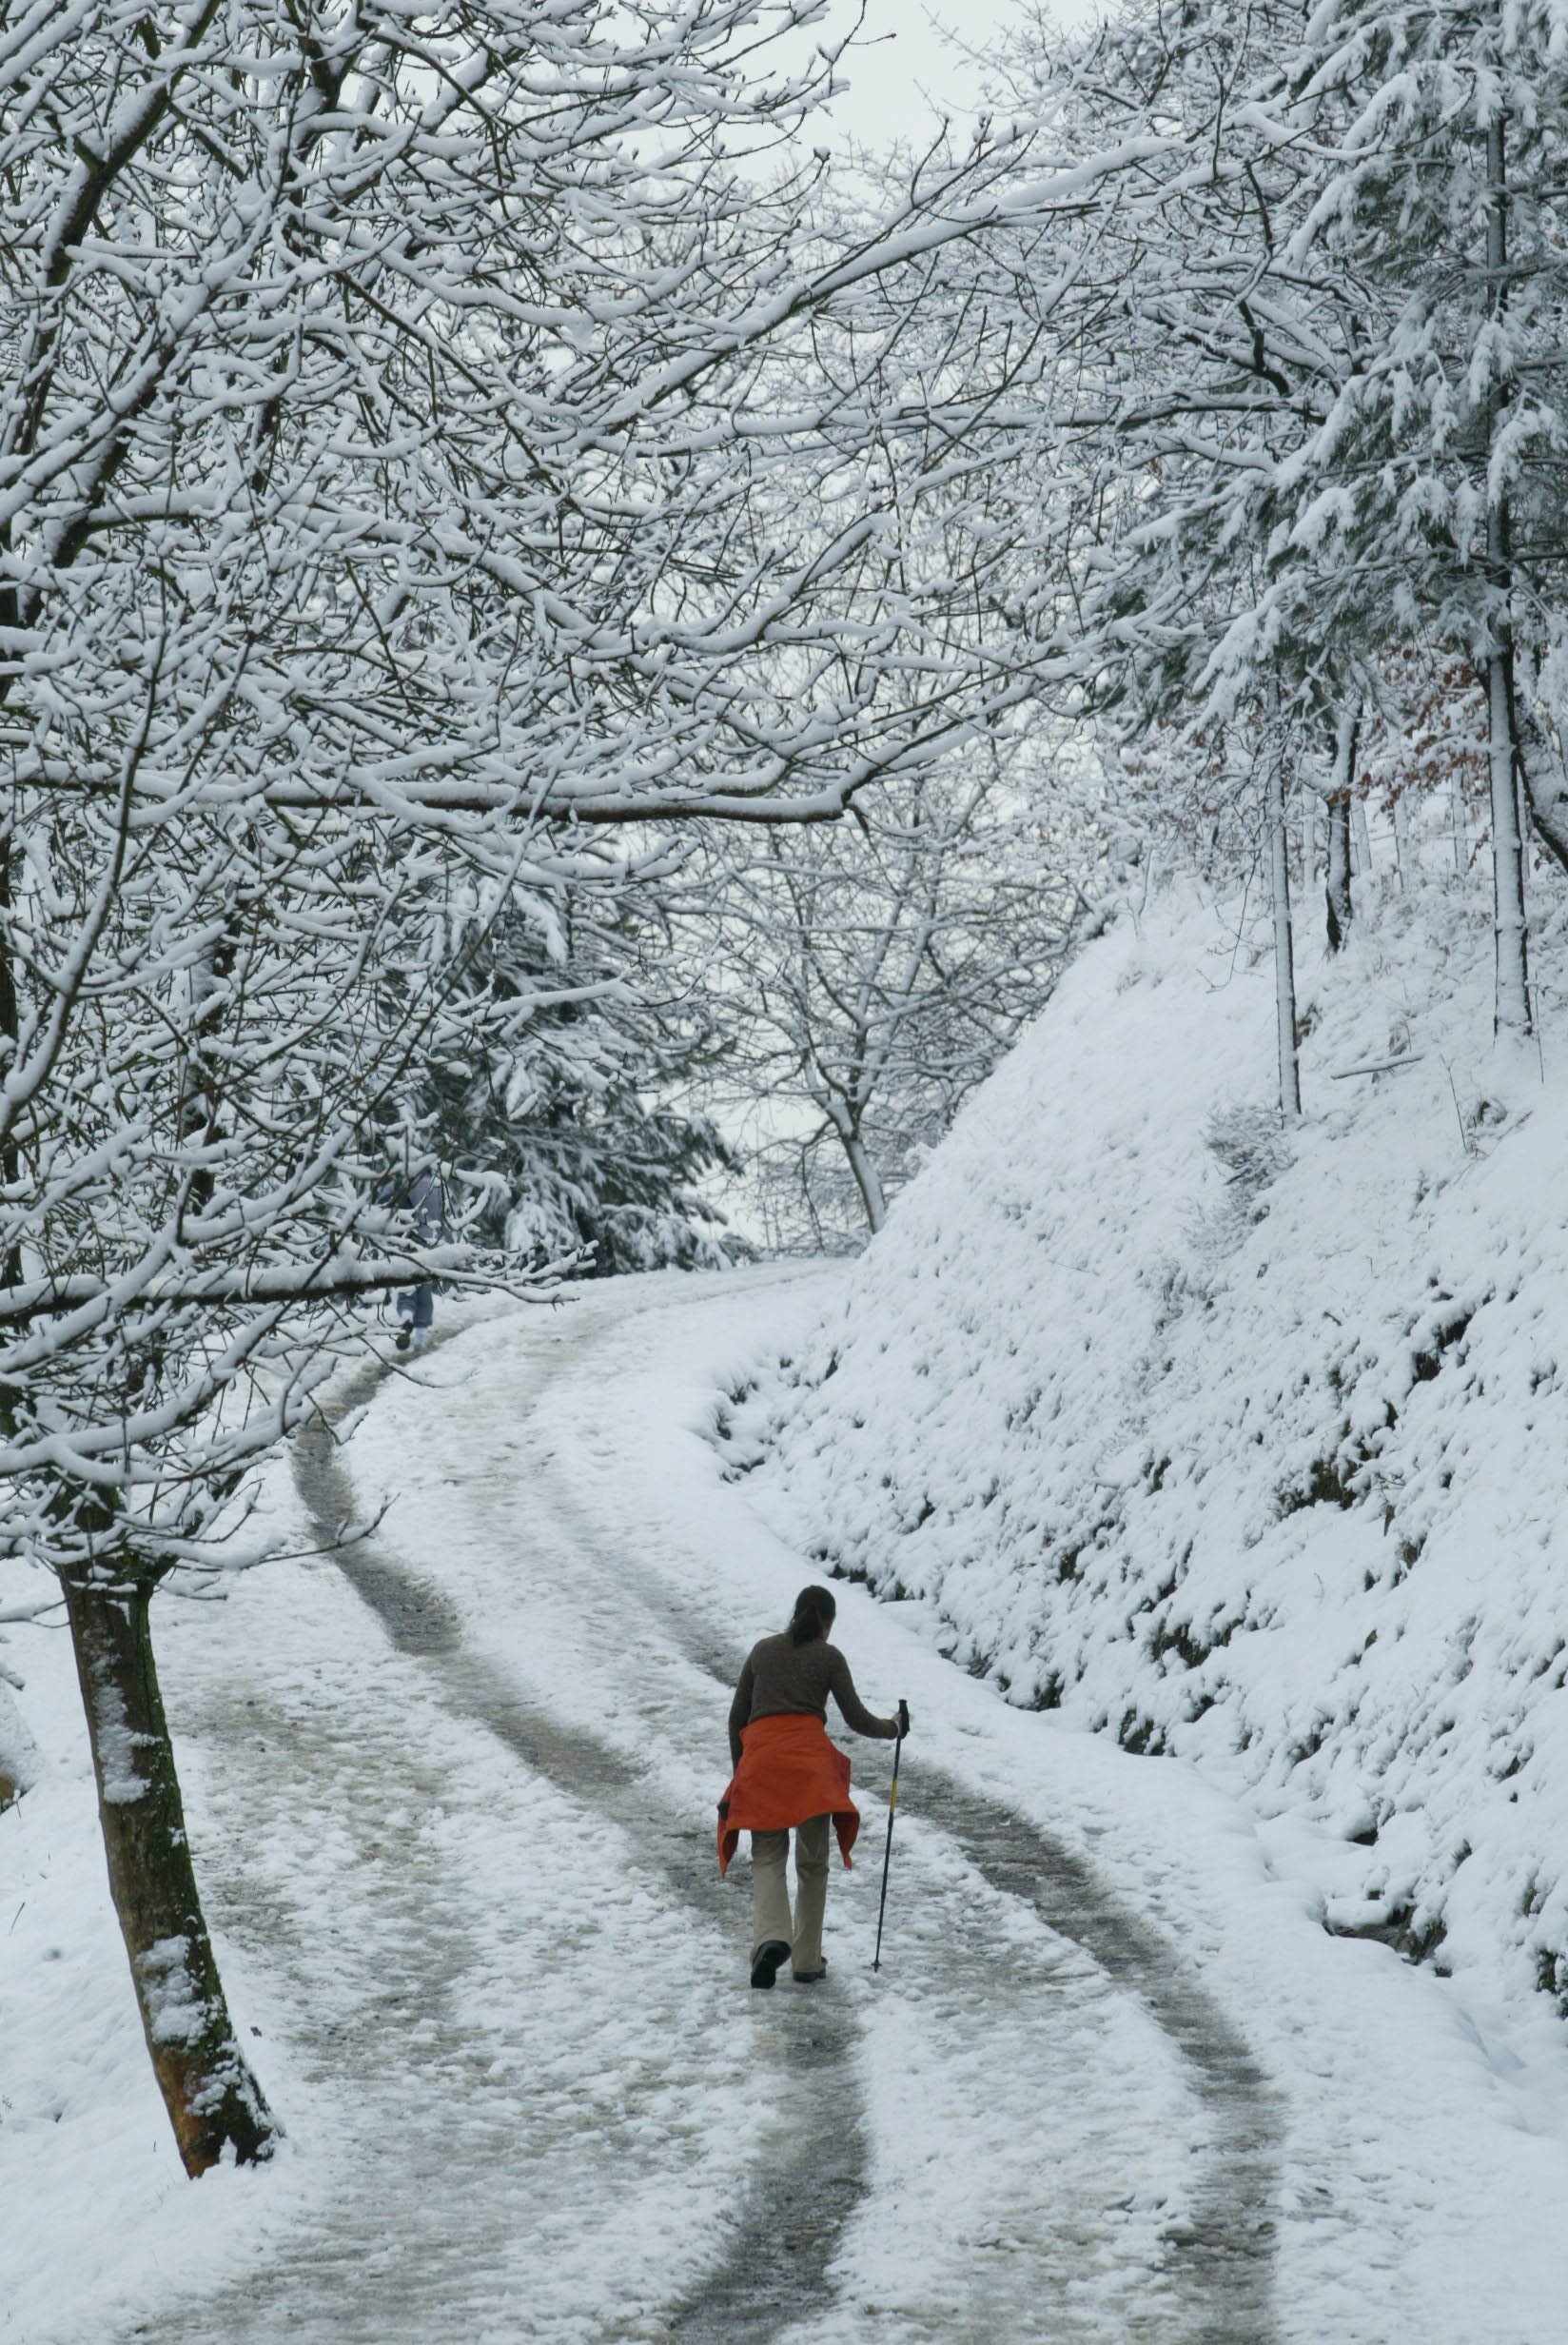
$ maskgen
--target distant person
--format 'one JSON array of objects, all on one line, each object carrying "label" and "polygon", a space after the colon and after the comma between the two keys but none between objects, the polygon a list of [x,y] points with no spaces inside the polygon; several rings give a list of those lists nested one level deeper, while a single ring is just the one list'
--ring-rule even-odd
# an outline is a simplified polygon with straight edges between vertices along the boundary
[{"label": "distant person", "polygon": [[[799,1593],[788,1629],[756,1643],[745,1663],[730,1711],[729,1732],[734,1777],[719,1806],[718,1860],[724,1874],[743,1830],[751,1832],[754,1896],[752,1986],[769,1990],[786,1961],[796,1983],[820,1982],[827,1971],[821,1944],[829,1863],[829,1825],[834,1826],[846,1866],[860,1821],[850,1792],[850,1760],[827,1739],[826,1705],[830,1693],[850,1729],[869,1738],[892,1740],[908,1728],[908,1712],[883,1719],[867,1710],[856,1692],[848,1663],[829,1640],[837,1608],[827,1587],[809,1586]],[[787,1874],[791,1828],[795,1832],[796,1898],[792,1917]]]},{"label": "distant person", "polygon": [[[414,1243],[425,1248],[441,1243],[446,1236],[444,1194],[439,1174],[429,1167],[405,1179],[396,1179],[384,1187],[380,1200],[406,1212],[412,1220]],[[429,1280],[397,1290],[396,1308],[400,1324],[394,1342],[399,1351],[424,1350],[433,1325],[434,1284]]]}]

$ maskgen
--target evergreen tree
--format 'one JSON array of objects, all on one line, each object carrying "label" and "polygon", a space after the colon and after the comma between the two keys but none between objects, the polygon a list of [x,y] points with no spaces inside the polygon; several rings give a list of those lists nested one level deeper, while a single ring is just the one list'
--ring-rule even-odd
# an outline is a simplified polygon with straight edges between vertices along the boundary
[{"label": "evergreen tree", "polygon": [[453,1209],[473,1235],[508,1252],[544,1261],[585,1252],[584,1270],[596,1276],[669,1267],[721,1267],[735,1257],[738,1242],[722,1234],[722,1215],[699,1192],[706,1175],[734,1169],[732,1156],[716,1127],[681,1096],[707,1044],[701,1025],[685,1013],[657,1006],[640,958],[644,936],[624,903],[570,891],[519,890],[498,916],[468,938],[458,992],[470,1001],[482,995],[493,1014],[484,1028],[493,1038],[482,1054],[433,1046],[420,1089],[420,1118],[429,1144],[449,1171]]}]

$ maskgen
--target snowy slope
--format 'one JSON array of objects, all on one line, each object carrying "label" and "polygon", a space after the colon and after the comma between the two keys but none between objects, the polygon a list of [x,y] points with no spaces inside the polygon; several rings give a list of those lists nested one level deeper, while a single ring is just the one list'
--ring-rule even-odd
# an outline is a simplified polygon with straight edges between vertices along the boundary
[{"label": "snowy slope", "polygon": [[[726,1426],[733,1460],[782,1532],[844,1574],[936,1606],[950,1649],[1021,1704],[1055,1708],[1140,1750],[1179,1752],[1248,1799],[1314,1879],[1324,1920],[1433,1956],[1486,1995],[1549,1988],[1568,2011],[1568,1251],[1561,1199],[1568,1137],[1568,1017],[1554,990],[1560,937],[1537,939],[1546,1048],[1506,1060],[1492,1047],[1485,907],[1458,882],[1377,905],[1340,963],[1302,945],[1306,1123],[1284,1143],[1264,1113],[1273,1086],[1272,971],[1237,915],[1176,885],[1088,949],[1038,1028],[971,1104],[802,1354],[738,1392]],[[1347,1074],[1399,1056],[1396,1073]]]}]

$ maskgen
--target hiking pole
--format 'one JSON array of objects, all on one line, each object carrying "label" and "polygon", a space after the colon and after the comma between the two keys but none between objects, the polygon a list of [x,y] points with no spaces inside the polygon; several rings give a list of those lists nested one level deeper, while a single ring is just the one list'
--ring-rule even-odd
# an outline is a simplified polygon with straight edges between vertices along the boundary
[{"label": "hiking pole", "polygon": [[888,1822],[873,1970],[879,1970],[894,1818],[896,1813],[898,1775],[902,1743],[909,1726],[908,1704],[901,1698],[898,1707],[898,1728],[890,1793]]}]

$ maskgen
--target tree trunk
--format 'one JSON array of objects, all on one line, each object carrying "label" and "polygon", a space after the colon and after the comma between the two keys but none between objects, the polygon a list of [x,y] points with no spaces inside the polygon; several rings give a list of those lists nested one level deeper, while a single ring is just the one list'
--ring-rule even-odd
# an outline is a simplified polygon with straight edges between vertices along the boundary
[{"label": "tree trunk", "polygon": [[1351,802],[1352,836],[1354,851],[1353,870],[1356,877],[1369,877],[1373,870],[1372,851],[1364,800],[1353,795]]},{"label": "tree trunk", "polygon": [[198,2176],[228,2153],[239,2163],[258,2162],[271,2155],[279,2131],[234,2036],[199,1898],[151,1643],[148,1586],[80,1577],[63,1585],[88,1728],[110,1889],[123,1934],[151,2060],[187,2174]]},{"label": "tree trunk", "polygon": [[1350,800],[1348,792],[1330,798],[1327,806],[1328,848],[1325,894],[1327,941],[1330,952],[1340,952],[1349,935],[1353,919],[1353,902],[1350,884],[1351,869]]},{"label": "tree trunk", "polygon": [[1297,1120],[1302,1113],[1296,1030],[1296,996],[1287,846],[1281,756],[1272,746],[1266,757],[1267,818],[1276,980],[1280,1106],[1284,1117]]},{"label": "tree trunk", "polygon": [[1495,1034],[1527,1036],[1532,1028],[1528,993],[1528,954],[1523,859],[1511,709],[1512,696],[1509,654],[1500,649],[1487,661],[1488,739],[1494,889],[1495,982]]},{"label": "tree trunk", "polygon": [[1354,917],[1351,885],[1351,808],[1359,731],[1359,714],[1346,707],[1337,722],[1333,774],[1327,800],[1327,857],[1325,890],[1327,945],[1331,953],[1340,951],[1348,937]]},{"label": "tree trunk", "polygon": [[1301,874],[1303,892],[1312,890],[1317,880],[1319,865],[1319,815],[1322,801],[1316,789],[1308,785],[1302,792],[1301,841]]},{"label": "tree trunk", "polygon": [[1401,787],[1394,792],[1392,802],[1392,816],[1398,887],[1401,894],[1408,892],[1410,885],[1411,846],[1407,798]]},{"label": "tree trunk", "polygon": [[[14,850],[9,834],[0,844],[0,1081],[9,1081],[15,1070],[20,1032],[20,1021],[11,931]],[[20,1158],[14,1136],[14,1122],[0,1149],[0,1178],[13,1192],[20,1179]],[[12,1244],[0,1267],[0,1277],[8,1287],[22,1283],[22,1257],[19,1244]],[[0,1422],[9,1437],[14,1430],[14,1410],[9,1389],[0,1388]]]},{"label": "tree trunk", "polygon": [[[1493,484],[1488,502],[1486,538],[1488,575],[1499,600],[1494,649],[1486,662],[1489,785],[1494,886],[1495,983],[1494,1034],[1522,1037],[1531,1034],[1523,856],[1515,742],[1512,637],[1509,610],[1511,577],[1509,513],[1505,490]],[[1506,117],[1499,109],[1487,127],[1486,253],[1489,316],[1500,322],[1506,299],[1507,234]],[[1487,393],[1488,453],[1495,449],[1507,400],[1494,370]]]},{"label": "tree trunk", "polygon": [[858,1133],[841,1131],[840,1135],[861,1199],[871,1232],[873,1235],[882,1229],[886,1220],[886,1202],[881,1183],[875,1168]]}]

